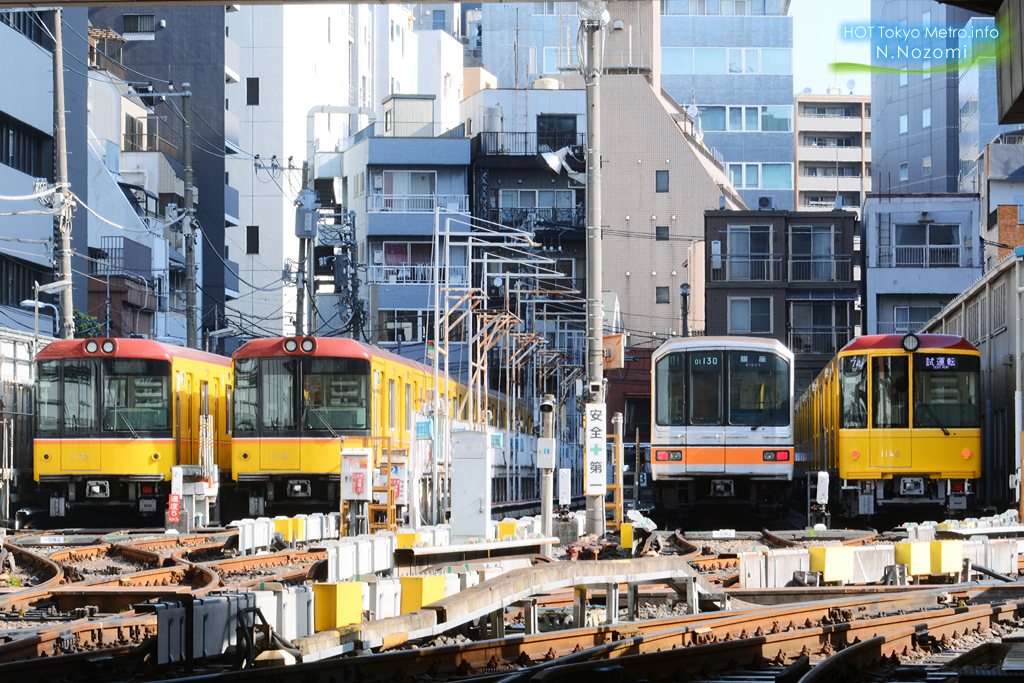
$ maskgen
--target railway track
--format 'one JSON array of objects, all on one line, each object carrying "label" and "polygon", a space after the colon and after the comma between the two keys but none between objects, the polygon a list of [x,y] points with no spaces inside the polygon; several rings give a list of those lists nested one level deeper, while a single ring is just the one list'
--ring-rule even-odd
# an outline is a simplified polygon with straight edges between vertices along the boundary
[{"label": "railway track", "polygon": [[[230,662],[215,661],[204,664],[195,680],[216,675],[222,680],[312,683],[346,680],[470,680],[476,683],[567,682],[587,675],[637,681],[675,680],[694,675],[703,680],[801,680],[824,680],[956,639],[966,633],[983,634],[1024,617],[1024,589],[1012,583],[997,586],[957,585],[875,589],[867,600],[864,589],[799,589],[781,604],[756,605],[744,610],[675,616],[477,641],[452,642],[447,638],[410,642],[387,637],[380,652],[268,670],[229,672]],[[228,557],[224,549],[233,532],[157,538],[138,534],[74,535],[71,544],[44,555],[38,537],[24,536],[8,540],[6,545],[44,577],[42,584],[0,594],[0,677],[16,680],[64,679],[69,666],[87,666],[93,680],[150,680],[165,676],[143,664],[155,644],[156,616],[134,612],[131,606],[175,593],[205,595],[218,588],[254,586],[262,582],[301,583],[312,565],[327,554],[293,550],[253,557]],[[665,537],[674,554],[727,587],[735,573],[736,559],[728,554],[701,555],[701,547],[677,533]],[[759,536],[775,547],[802,546],[799,535],[764,530]],[[571,589],[538,596],[538,607],[566,607],[573,601]],[[675,591],[654,585],[641,590],[640,600],[663,601]],[[838,540],[847,545],[873,543],[876,533],[869,530]],[[80,567],[105,562],[118,569],[89,576]]]}]

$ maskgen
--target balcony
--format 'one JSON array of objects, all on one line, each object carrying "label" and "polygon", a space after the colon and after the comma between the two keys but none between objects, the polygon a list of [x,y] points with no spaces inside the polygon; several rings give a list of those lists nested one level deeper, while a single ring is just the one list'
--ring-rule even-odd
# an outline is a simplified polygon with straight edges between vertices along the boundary
[{"label": "balcony", "polygon": [[815,327],[792,327],[789,331],[789,348],[795,353],[825,354],[834,355],[853,338],[853,329],[846,327]]},{"label": "balcony", "polygon": [[920,245],[916,246],[901,246],[879,247],[875,267],[886,268],[969,268],[974,266],[973,260],[973,249],[969,247],[954,245],[947,246]]},{"label": "balcony", "polygon": [[125,68],[114,61],[94,46],[90,46],[89,55],[89,66],[97,70],[106,71],[120,79],[125,81],[126,75]]},{"label": "balcony", "polygon": [[916,332],[928,321],[915,322],[917,321],[901,321],[897,322],[891,321],[878,321],[876,324],[877,329],[873,334],[895,334],[904,335],[912,332]]},{"label": "balcony", "polygon": [[837,187],[840,192],[860,192],[862,188],[862,177],[858,175],[848,176],[834,176],[808,175],[800,174],[798,182],[800,192],[836,193]]},{"label": "balcony", "polygon": [[468,213],[469,209],[469,195],[407,195],[385,194],[368,194],[366,201],[366,211],[372,212],[422,213],[433,212],[437,205],[448,212]]},{"label": "balcony", "polygon": [[712,255],[711,281],[716,282],[739,282],[756,281],[780,282],[784,280],[783,259],[781,255],[756,254],[752,255],[742,254],[731,255]]},{"label": "balcony", "polygon": [[240,49],[237,43],[228,38],[225,38],[225,55],[224,59],[225,83],[236,83],[240,82]]},{"label": "balcony", "polygon": [[814,115],[800,114],[798,124],[800,131],[845,132],[860,132],[862,128],[862,119],[858,116]]},{"label": "balcony", "polygon": [[240,125],[238,116],[232,112],[224,110],[224,128],[225,152],[229,154],[235,154],[240,153],[241,149],[239,142]]},{"label": "balcony", "polygon": [[569,226],[574,229],[585,229],[585,211],[574,207],[535,208],[501,208],[492,210],[490,220],[501,225],[517,228],[522,228],[532,221],[534,225],[545,223],[563,226]]},{"label": "balcony", "polygon": [[166,153],[174,158],[177,158],[178,152],[178,147],[166,140],[151,133],[131,134],[127,133],[123,135],[122,151],[127,152],[133,152],[137,151],[148,152],[152,152],[157,151]]},{"label": "balcony", "polygon": [[226,260],[227,265],[224,271],[224,286],[226,298],[238,298],[239,294],[238,285],[239,287],[239,279],[237,274],[239,271],[239,263],[230,260]]},{"label": "balcony", "polygon": [[[372,284],[433,284],[435,268],[434,263],[404,263],[395,265],[381,265],[369,266],[367,274],[367,283]],[[466,284],[470,274],[468,266],[452,266],[442,270],[438,274],[442,281],[446,276],[450,278],[450,284]]]},{"label": "balcony", "polygon": [[866,161],[870,161],[870,149],[865,150],[861,147],[848,147],[816,146],[800,145],[798,151],[798,158],[799,162],[816,161],[836,163],[838,157],[838,162],[860,162],[866,151]]},{"label": "balcony", "polygon": [[585,146],[585,134],[543,134],[524,132],[482,132],[478,136],[480,140],[480,154],[485,155],[534,156],[541,152],[553,152],[568,146]]},{"label": "balcony", "polygon": [[847,255],[799,255],[795,254],[790,256],[789,271],[789,282],[852,282],[852,268],[851,257]]},{"label": "balcony", "polygon": [[224,205],[225,221],[228,225],[235,226],[239,225],[239,191],[235,188],[229,185],[224,185]]}]

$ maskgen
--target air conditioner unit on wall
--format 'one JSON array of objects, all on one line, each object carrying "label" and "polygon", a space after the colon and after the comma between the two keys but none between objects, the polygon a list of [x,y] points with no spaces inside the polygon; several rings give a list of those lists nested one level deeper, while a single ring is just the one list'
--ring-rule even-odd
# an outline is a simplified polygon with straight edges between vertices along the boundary
[{"label": "air conditioner unit on wall", "polygon": [[776,208],[775,204],[775,200],[773,196],[758,196],[758,210],[773,210]]}]

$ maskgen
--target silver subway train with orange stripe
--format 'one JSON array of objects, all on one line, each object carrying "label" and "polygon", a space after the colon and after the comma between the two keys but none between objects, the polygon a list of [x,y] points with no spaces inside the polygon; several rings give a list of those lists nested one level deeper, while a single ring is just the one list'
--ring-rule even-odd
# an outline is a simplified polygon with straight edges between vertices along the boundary
[{"label": "silver subway train with orange stripe", "polygon": [[679,338],[666,341],[652,356],[651,472],[657,513],[669,516],[698,507],[743,505],[763,509],[780,508],[786,504],[792,491],[794,448],[793,392],[794,354],[777,340],[732,336]]}]

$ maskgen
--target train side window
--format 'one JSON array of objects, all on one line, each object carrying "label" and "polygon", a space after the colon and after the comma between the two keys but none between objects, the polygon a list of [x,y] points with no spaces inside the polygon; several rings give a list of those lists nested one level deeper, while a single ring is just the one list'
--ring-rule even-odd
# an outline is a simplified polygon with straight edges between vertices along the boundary
[{"label": "train side window", "polygon": [[842,357],[840,366],[842,429],[860,429],[867,428],[867,361],[864,355]]},{"label": "train side window", "polygon": [[389,414],[389,430],[394,431],[396,426],[396,389],[394,380],[389,380],[389,389],[388,396],[389,408],[388,406]]},{"label": "train side window", "polygon": [[685,355],[681,353],[671,353],[659,359],[656,365],[656,385],[657,389],[656,406],[657,412],[656,417],[658,425],[669,426],[684,426],[686,414],[685,401]]},{"label": "train side window", "polygon": [[909,365],[907,356],[877,356],[872,358],[872,428],[909,428]]},{"label": "train side window", "polygon": [[723,421],[722,385],[723,377],[723,354],[719,351],[707,351],[703,352],[691,352],[689,356],[690,380],[689,384],[690,400],[690,424],[696,426],[722,425]]},{"label": "train side window", "polygon": [[233,417],[234,417],[232,408],[233,404],[233,389],[231,385],[225,385],[225,406],[226,428],[226,433],[230,436],[233,432]]},{"label": "train side window", "polygon": [[412,386],[411,384],[405,384],[405,428],[408,432],[412,430]]}]

